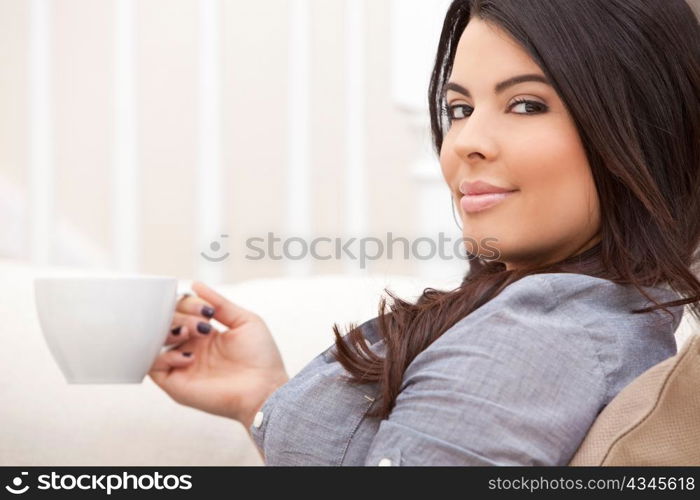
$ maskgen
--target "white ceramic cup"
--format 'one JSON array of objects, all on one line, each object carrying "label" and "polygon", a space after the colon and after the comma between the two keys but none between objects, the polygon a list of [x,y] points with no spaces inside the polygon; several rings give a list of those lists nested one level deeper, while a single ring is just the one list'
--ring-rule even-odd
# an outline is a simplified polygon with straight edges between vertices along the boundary
[{"label": "white ceramic cup", "polygon": [[110,383],[141,383],[164,346],[174,314],[177,291],[177,279],[173,277],[136,275],[124,276],[43,277],[35,279],[35,300],[42,331],[51,353],[68,382],[75,384]]}]

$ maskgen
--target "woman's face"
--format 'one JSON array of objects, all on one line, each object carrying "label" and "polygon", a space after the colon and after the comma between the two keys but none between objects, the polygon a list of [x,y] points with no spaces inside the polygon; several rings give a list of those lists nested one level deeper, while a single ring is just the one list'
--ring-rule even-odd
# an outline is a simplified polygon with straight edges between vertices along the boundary
[{"label": "woman's face", "polygon": [[[467,244],[469,250],[485,257],[503,262],[510,269],[526,264],[547,264],[583,252],[598,242],[600,212],[597,194],[585,152],[573,120],[553,87],[540,81],[524,81],[495,90],[496,85],[519,75],[538,75],[544,79],[544,74],[526,52],[501,29],[473,17],[460,38],[450,79],[446,87],[445,101],[452,123],[444,138],[440,159],[443,175],[455,199],[455,207],[463,221],[463,237],[479,245]],[[487,202],[497,200],[498,196],[465,196],[459,189],[478,180],[515,192],[499,197],[503,200],[489,207]],[[462,88],[456,90],[449,82]],[[494,259],[495,250],[501,254]]]}]

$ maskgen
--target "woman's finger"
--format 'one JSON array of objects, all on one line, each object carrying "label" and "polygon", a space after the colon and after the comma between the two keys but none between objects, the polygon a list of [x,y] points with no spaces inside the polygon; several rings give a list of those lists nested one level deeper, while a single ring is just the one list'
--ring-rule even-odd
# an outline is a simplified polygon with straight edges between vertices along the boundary
[{"label": "woman's finger", "polygon": [[164,344],[166,346],[183,343],[190,338],[190,328],[186,325],[179,325],[171,328],[169,333]]},{"label": "woman's finger", "polygon": [[171,350],[161,353],[154,362],[149,372],[149,374],[158,385],[162,385],[172,369],[184,368],[191,365],[194,361],[195,354],[192,349],[187,350],[171,349]]},{"label": "woman's finger", "polygon": [[188,338],[192,335],[209,336],[214,330],[213,326],[209,323],[209,319],[197,316],[175,312],[173,318],[170,333],[166,342],[173,343],[179,343]]},{"label": "woman's finger", "polygon": [[192,290],[198,295],[214,307],[214,319],[231,328],[235,328],[241,324],[253,318],[255,314],[248,310],[235,304],[208,286],[201,282],[196,281],[192,285]]},{"label": "woman's finger", "polygon": [[208,319],[212,318],[214,315],[214,307],[209,303],[196,296],[188,295],[179,300],[177,304],[176,311],[185,314],[201,316]]}]

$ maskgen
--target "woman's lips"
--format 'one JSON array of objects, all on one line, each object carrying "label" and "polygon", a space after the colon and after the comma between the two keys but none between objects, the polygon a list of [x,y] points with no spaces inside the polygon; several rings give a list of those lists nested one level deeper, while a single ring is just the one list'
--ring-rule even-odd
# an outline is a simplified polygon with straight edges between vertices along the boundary
[{"label": "woman's lips", "polygon": [[483,211],[500,203],[518,191],[517,191],[513,191],[502,193],[492,193],[476,195],[465,195],[460,200],[460,204],[463,210],[467,213],[474,213]]}]

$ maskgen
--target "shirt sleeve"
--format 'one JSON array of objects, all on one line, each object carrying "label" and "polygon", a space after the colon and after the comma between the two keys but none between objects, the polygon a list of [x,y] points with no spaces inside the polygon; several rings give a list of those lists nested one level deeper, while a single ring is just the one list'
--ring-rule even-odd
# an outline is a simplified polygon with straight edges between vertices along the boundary
[{"label": "shirt sleeve", "polygon": [[[267,458],[269,451],[267,447],[269,433],[268,428],[272,425],[271,431],[273,435],[285,431],[284,427],[278,429],[279,421],[276,414],[278,400],[288,400],[299,395],[298,390],[299,386],[305,384],[310,380],[334,358],[335,342],[332,342],[327,348],[316,356],[298,372],[291,377],[284,385],[279,387],[268,397],[254,417],[253,421],[247,430],[265,465],[269,465]],[[374,317],[363,322],[359,327],[368,343],[372,343],[378,340],[378,332],[375,325],[378,318]],[[284,415],[279,415],[282,419],[284,424]]]},{"label": "shirt sleeve", "polygon": [[490,307],[483,306],[458,322],[416,357],[405,371],[400,393],[389,417],[381,422],[368,451],[364,465],[468,465],[491,466],[516,465],[537,466],[566,465],[581,443],[602,407],[606,392],[605,374],[599,362],[596,349],[585,326],[566,310],[566,304],[579,290],[555,290],[550,281],[533,275],[514,283],[493,299]]},{"label": "shirt sleeve", "polygon": [[254,417],[254,420],[248,428],[249,434],[254,445],[257,449],[264,463],[265,463],[264,444],[264,434],[267,427],[267,423],[269,420],[272,409],[272,397],[268,397]]}]

